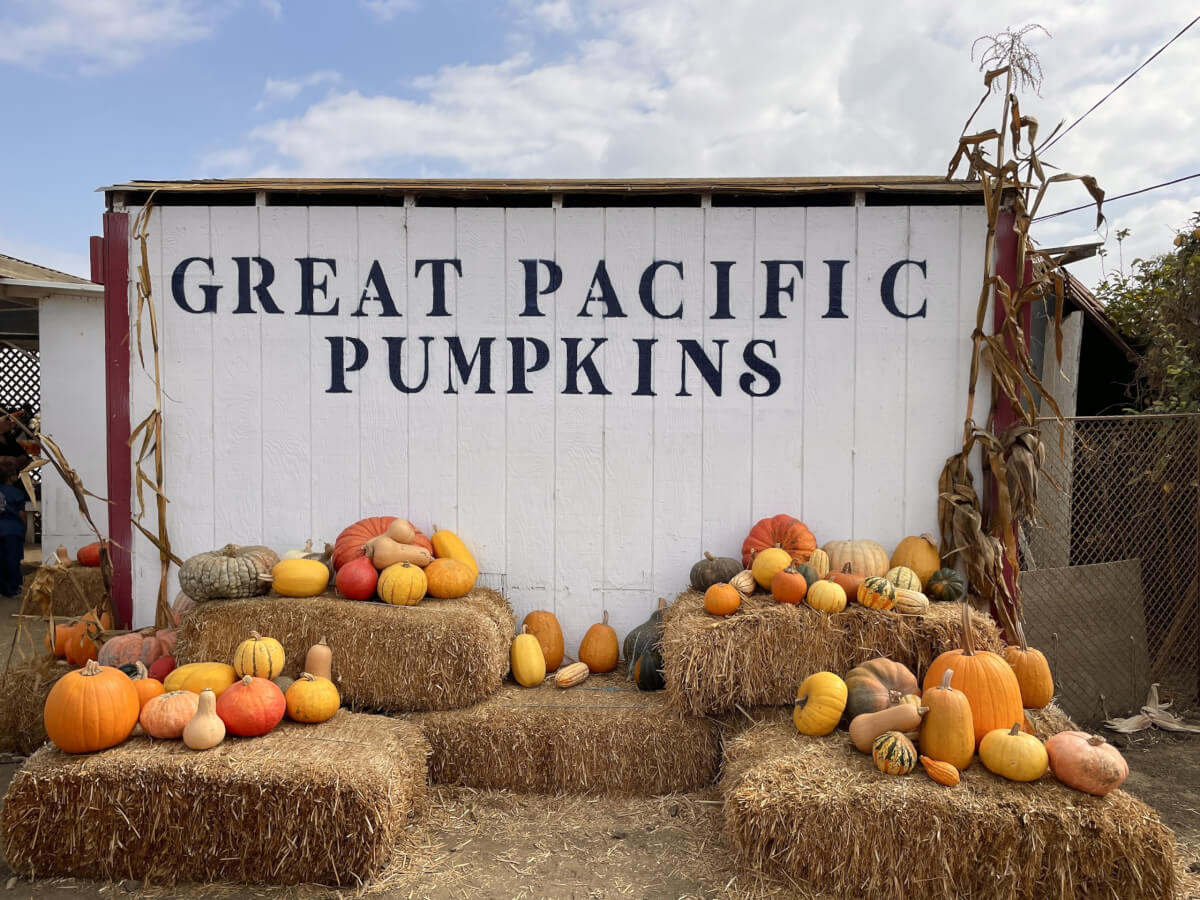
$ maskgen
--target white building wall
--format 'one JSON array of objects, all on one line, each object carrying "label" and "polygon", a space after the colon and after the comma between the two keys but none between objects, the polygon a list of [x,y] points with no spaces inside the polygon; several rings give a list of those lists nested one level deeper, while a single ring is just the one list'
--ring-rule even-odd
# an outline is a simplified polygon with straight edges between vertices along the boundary
[{"label": "white building wall", "polygon": [[[173,549],[181,558],[228,543],[265,543],[279,550],[328,539],[362,515],[403,515],[428,532],[436,525],[456,530],[477,556],[486,582],[504,586],[519,616],[536,607],[556,611],[571,646],[606,609],[619,634],[645,618],[658,596],[673,597],[686,584],[689,565],[705,551],[735,556],[755,519],[784,511],[802,517],[819,539],[872,538],[891,548],[905,534],[936,532],[937,479],[944,461],[960,444],[986,227],[981,207],[836,207],[832,208],[635,208],[167,207],[154,210],[148,232],[154,296],[162,334],[169,524]],[[276,267],[270,295],[283,314],[238,314],[238,258],[257,255]],[[744,347],[753,340],[775,340],[779,390],[756,398],[741,389]],[[453,336],[471,353],[480,337],[492,337],[491,393],[481,393],[477,369],[466,387],[450,376],[446,338]],[[134,604],[138,624],[152,620],[159,570],[156,549],[135,535]],[[610,394],[565,394],[571,340],[585,356],[595,338],[606,341],[595,357]],[[563,272],[558,291],[537,298],[544,316],[526,317],[524,259],[553,259]],[[549,364],[528,376],[529,393],[513,393],[512,338],[539,339],[549,348]],[[297,315],[302,277],[297,257],[336,258],[337,274],[318,266],[316,308],[340,304],[337,316]],[[429,382],[418,393],[399,392],[389,378],[387,339],[404,338],[406,384],[420,380],[422,337],[431,338]],[[369,354],[361,370],[344,375],[349,393],[331,393],[331,337],[359,341]],[[722,395],[716,396],[680,349],[679,340],[698,340],[714,359],[723,340]],[[804,276],[783,265],[782,319],[763,319],[767,273],[763,260],[804,260]],[[214,260],[186,268],[183,297],[198,308],[205,285],[219,285],[216,313],[188,313],[172,298],[172,273],[189,256]],[[420,259],[460,259],[462,276],[446,271],[446,317],[431,317],[432,269],[413,270]],[[366,316],[353,316],[377,259],[401,318],[381,317],[379,301],[366,301]],[[587,302],[601,258],[626,316],[602,318],[603,302]],[[683,318],[654,318],[639,301],[640,279],[654,260],[672,260],[654,279],[654,302],[664,313],[683,306]],[[925,263],[901,267],[894,296],[900,313],[926,308],[925,317],[901,318],[883,307],[880,281],[890,265],[905,258]],[[151,386],[134,357],[131,420],[136,425],[154,405]],[[639,343],[653,339],[653,396],[637,396]],[[831,268],[824,260],[843,260],[843,318],[828,318]],[[715,319],[718,277],[713,261],[728,261],[731,319]],[[981,384],[976,409],[984,416],[989,387]],[[131,278],[141,256],[132,241]]]},{"label": "white building wall", "polygon": [[[39,302],[39,324],[42,430],[57,443],[87,489],[100,496],[107,495],[107,470],[104,317],[103,300],[97,297],[53,295]],[[63,543],[73,555],[82,546],[96,539],[80,514],[75,496],[50,464],[42,467],[42,555],[50,555]],[[107,505],[97,498],[88,498],[89,513],[102,532],[108,528]]]}]

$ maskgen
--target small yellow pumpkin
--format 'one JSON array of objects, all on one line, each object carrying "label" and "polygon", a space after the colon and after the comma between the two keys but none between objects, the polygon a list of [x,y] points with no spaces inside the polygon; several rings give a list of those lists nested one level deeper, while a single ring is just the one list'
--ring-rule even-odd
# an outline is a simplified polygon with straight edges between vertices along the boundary
[{"label": "small yellow pumpkin", "polygon": [[806,563],[813,568],[819,579],[825,579],[829,573],[830,569],[830,559],[828,554],[822,549],[818,548],[813,551]]},{"label": "small yellow pumpkin", "polygon": [[510,648],[510,662],[514,679],[523,687],[534,687],[539,685],[545,680],[546,668],[544,655],[537,638],[523,628],[523,633],[515,637]]},{"label": "small yellow pumpkin", "polygon": [[386,567],[380,574],[377,586],[378,595],[384,602],[394,605],[414,606],[420,603],[427,590],[427,579],[423,568],[408,562],[402,562]]},{"label": "small yellow pumpkin", "polygon": [[330,680],[305,672],[288,688],[285,694],[286,713],[294,721],[305,723],[317,723],[326,721],[334,716],[340,707],[340,696],[336,687]]},{"label": "small yellow pumpkin", "polygon": [[835,614],[842,611],[847,603],[847,596],[845,590],[837,582],[826,580],[819,580],[810,586],[805,596],[805,602],[814,609],[831,614]]},{"label": "small yellow pumpkin", "polygon": [[837,726],[845,708],[847,697],[847,686],[839,676],[830,672],[818,672],[808,677],[799,687],[793,713],[794,724],[800,733],[811,736],[822,736],[830,734]]},{"label": "small yellow pumpkin", "polygon": [[[263,678],[272,679],[281,674],[285,663],[285,652],[279,641],[270,637],[263,637],[256,631],[252,631],[250,638],[240,643],[234,655],[233,668],[237,678],[249,675]],[[308,562],[311,560],[291,560],[295,562]]]},{"label": "small yellow pumpkin", "polygon": [[757,584],[765,590],[769,590],[776,574],[786,569],[791,565],[792,559],[788,552],[778,547],[771,547],[755,554],[751,567],[752,574]]},{"label": "small yellow pumpkin", "polygon": [[994,729],[984,736],[979,747],[980,760],[989,771],[1013,781],[1024,782],[1034,781],[1042,777],[1049,769],[1048,754],[1042,741],[1035,736],[1022,732],[1021,723],[1017,722],[1009,729]]},{"label": "small yellow pumpkin", "polygon": [[330,574],[327,566],[317,559],[299,558],[289,558],[278,563],[271,569],[270,581],[275,592],[281,595],[291,597],[309,597],[319,595],[327,588]]}]

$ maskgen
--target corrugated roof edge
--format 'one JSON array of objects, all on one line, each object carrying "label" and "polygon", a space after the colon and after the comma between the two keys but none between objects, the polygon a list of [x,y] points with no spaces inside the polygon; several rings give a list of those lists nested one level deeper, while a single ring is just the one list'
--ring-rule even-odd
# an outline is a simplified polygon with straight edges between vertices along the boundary
[{"label": "corrugated roof edge", "polygon": [[941,176],[857,176],[850,177],[656,178],[620,179],[433,179],[413,180],[391,179],[213,179],[170,181],[138,180],[97,188],[107,193],[116,192],[226,193],[286,191],[290,192],[389,193],[451,193],[472,192],[513,193],[614,193],[711,192],[797,193],[848,190],[927,193],[982,194],[979,181],[949,180]]},{"label": "corrugated roof edge", "polygon": [[93,284],[87,279],[41,265],[23,260],[0,253],[0,278],[5,278],[45,282],[60,282],[66,284]]}]

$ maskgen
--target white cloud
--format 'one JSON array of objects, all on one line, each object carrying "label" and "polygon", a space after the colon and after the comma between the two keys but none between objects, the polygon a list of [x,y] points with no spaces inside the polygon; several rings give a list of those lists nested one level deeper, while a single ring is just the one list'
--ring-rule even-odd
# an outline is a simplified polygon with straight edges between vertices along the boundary
[{"label": "white cloud", "polygon": [[[1038,117],[1047,135],[1056,121],[1078,116],[1183,25],[1175,3],[1144,0],[1132,19],[1123,3],[1070,0],[1052,8],[1026,1],[980,7],[939,0],[882,5],[846,0],[836,10],[785,0],[575,0],[512,0],[520,23],[559,29],[555,59],[539,59],[524,50],[497,64],[451,65],[414,81],[402,97],[352,90],[334,90],[298,115],[264,122],[248,137],[257,170],[300,175],[571,177],[941,174],[984,87],[969,50],[977,35],[1039,20],[1055,37],[1030,36],[1046,73],[1042,96],[1023,96],[1022,112]],[[1178,176],[1195,163],[1194,140],[1200,121],[1192,96],[1198,30],[1173,46],[1050,151],[1048,161],[1074,171],[1094,173],[1112,195]],[[1081,187],[1052,190],[1043,213],[1087,201]],[[1138,220],[1126,253],[1141,239],[1159,242],[1167,223]],[[1078,221],[1045,223],[1046,240],[1087,231]],[[1175,205],[1200,204],[1194,184]],[[1152,197],[1135,208],[1167,213]],[[981,127],[998,126],[990,109]]]},{"label": "white cloud", "polygon": [[65,65],[89,74],[133,65],[151,52],[189,41],[199,40],[210,36],[218,5],[194,0],[16,0],[0,20],[0,63],[10,63],[31,68]]},{"label": "white cloud", "polygon": [[282,20],[283,14],[283,8],[281,0],[261,0],[262,5],[276,21]]},{"label": "white cloud", "polygon": [[388,22],[402,13],[411,11],[417,8],[417,0],[361,0],[363,6],[374,16],[381,21]]},{"label": "white cloud", "polygon": [[80,250],[73,252],[58,246],[52,246],[29,241],[14,234],[0,231],[0,253],[24,261],[83,278],[90,278],[90,250],[86,242]]},{"label": "white cloud", "polygon": [[321,70],[293,79],[278,79],[268,78],[264,87],[262,100],[256,105],[256,110],[261,110],[272,103],[277,102],[285,102],[293,100],[301,94],[305,89],[323,84],[330,84],[339,82],[341,78],[340,74],[332,71]]}]

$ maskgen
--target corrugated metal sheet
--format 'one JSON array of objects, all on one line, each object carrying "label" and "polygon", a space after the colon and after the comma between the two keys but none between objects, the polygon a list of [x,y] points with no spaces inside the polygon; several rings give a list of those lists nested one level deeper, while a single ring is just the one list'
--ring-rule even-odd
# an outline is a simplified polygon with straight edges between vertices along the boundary
[{"label": "corrugated metal sheet", "polygon": [[852,191],[952,194],[978,194],[982,191],[978,181],[948,180],[940,176],[863,176],[855,177],[693,178],[583,179],[334,179],[218,179],[179,181],[135,181],[98,188],[105,192],[233,193],[246,192],[276,192],[394,194],[555,193],[649,194],[660,193],[760,193],[765,194]]}]

